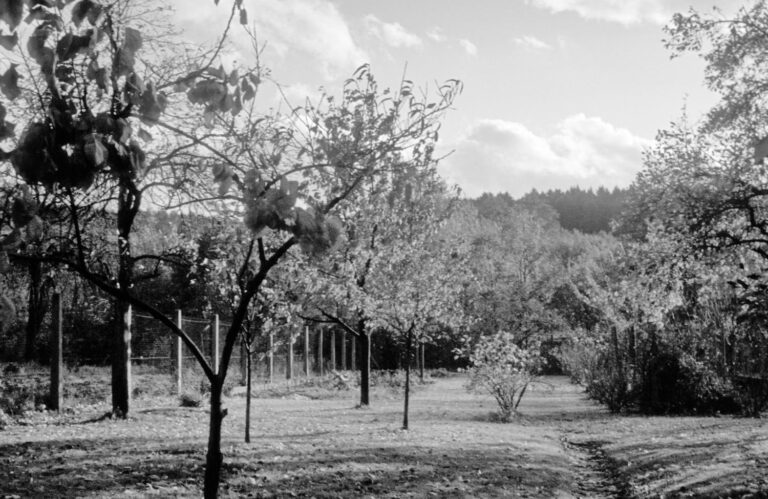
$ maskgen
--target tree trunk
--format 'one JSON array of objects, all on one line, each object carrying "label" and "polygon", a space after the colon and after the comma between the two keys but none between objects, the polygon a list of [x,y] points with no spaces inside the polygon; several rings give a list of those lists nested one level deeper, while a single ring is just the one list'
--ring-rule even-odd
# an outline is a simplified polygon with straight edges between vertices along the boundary
[{"label": "tree trunk", "polygon": [[223,460],[223,456],[221,452],[221,439],[222,423],[226,413],[221,406],[223,386],[223,376],[216,376],[211,386],[209,435],[204,482],[204,497],[207,499],[215,499],[218,494],[218,489],[221,476],[221,469]]},{"label": "tree trunk", "polygon": [[405,357],[405,370],[406,374],[405,385],[404,408],[403,419],[403,429],[408,431],[409,427],[408,415],[409,411],[410,379],[410,368],[412,336],[412,332],[410,329],[407,334]]},{"label": "tree trunk", "polygon": [[[112,405],[113,413],[119,417],[126,418],[129,411],[131,391],[130,386],[130,344],[131,340],[130,319],[130,307],[128,303],[118,300],[116,305],[118,316],[118,324],[115,330],[112,345]],[[140,206],[141,194],[129,180],[121,179],[117,213],[118,251],[118,264],[117,283],[120,290],[129,291],[133,284],[133,259],[131,251],[130,235],[135,218]]]},{"label": "tree trunk", "polygon": [[38,261],[31,261],[28,268],[30,280],[28,296],[28,307],[27,322],[25,330],[25,342],[24,359],[28,362],[34,360],[36,352],[36,346],[45,313],[46,303],[45,295],[46,295],[42,277],[42,262]]},{"label": "tree trunk", "polygon": [[359,351],[360,359],[358,364],[360,371],[360,406],[368,406],[370,402],[369,397],[370,388],[371,346],[370,337],[363,326],[363,328],[359,329],[359,336],[355,339],[360,341],[360,346]]},{"label": "tree trunk", "polygon": [[252,388],[252,360],[251,347],[249,344],[245,349],[245,362],[246,384],[246,398],[245,421],[245,443],[250,443],[250,430],[251,420],[250,416],[251,412]]},{"label": "tree trunk", "polygon": [[112,344],[112,369],[111,373],[112,395],[112,410],[114,415],[121,418],[125,418],[129,412],[131,395],[130,380],[131,334],[131,307],[127,303],[121,301],[117,302],[118,321]]}]

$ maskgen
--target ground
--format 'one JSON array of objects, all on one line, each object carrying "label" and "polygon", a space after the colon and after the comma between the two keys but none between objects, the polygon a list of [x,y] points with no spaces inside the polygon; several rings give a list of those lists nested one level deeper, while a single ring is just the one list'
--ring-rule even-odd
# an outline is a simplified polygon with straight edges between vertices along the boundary
[{"label": "ground", "polygon": [[[251,444],[243,444],[244,398],[236,394],[228,398],[224,440],[225,467],[222,493],[224,497],[649,497],[768,497],[768,428],[764,420],[727,417],[654,417],[612,416],[584,398],[582,391],[564,378],[551,378],[527,394],[520,407],[522,415],[510,424],[493,422],[494,402],[485,396],[465,392],[465,378],[455,375],[417,387],[412,399],[411,430],[401,431],[402,401],[392,390],[375,390],[371,408],[356,408],[356,391],[274,390],[271,398],[255,398]],[[55,414],[36,411],[0,432],[0,497],[200,497],[207,424],[207,408],[182,407],[172,398],[146,397],[138,400],[128,421],[100,418],[107,406],[86,406]]]}]

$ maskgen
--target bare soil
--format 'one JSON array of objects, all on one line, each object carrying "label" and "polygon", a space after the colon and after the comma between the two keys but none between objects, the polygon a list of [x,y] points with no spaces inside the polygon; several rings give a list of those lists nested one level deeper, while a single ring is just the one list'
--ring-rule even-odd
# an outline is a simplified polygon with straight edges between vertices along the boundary
[{"label": "bare soil", "polygon": [[[489,397],[466,393],[462,377],[448,377],[418,387],[413,396],[410,431],[401,431],[402,399],[390,390],[374,390],[371,408],[356,408],[357,394],[353,389],[315,397],[312,391],[272,390],[273,398],[254,399],[251,444],[243,443],[244,396],[231,396],[226,403],[230,413],[225,420],[223,497],[563,497],[768,497],[768,429],[764,420],[725,417],[696,418],[612,416],[584,398],[582,391],[562,378],[552,378],[529,392],[520,407],[521,417],[509,424],[494,423],[495,404]],[[107,405],[78,406],[60,414],[35,412],[0,432],[0,497],[200,497],[207,427],[207,407],[181,408],[174,397],[140,397],[128,421],[103,418]]]}]

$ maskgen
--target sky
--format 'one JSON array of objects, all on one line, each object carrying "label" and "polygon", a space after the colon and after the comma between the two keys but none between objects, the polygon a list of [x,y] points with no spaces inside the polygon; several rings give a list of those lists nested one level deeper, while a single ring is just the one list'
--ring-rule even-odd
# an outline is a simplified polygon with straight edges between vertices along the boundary
[{"label": "sky", "polygon": [[[507,192],[516,198],[531,190],[628,186],[642,166],[642,150],[651,145],[656,133],[681,115],[684,107],[694,120],[715,103],[717,98],[703,86],[704,62],[694,54],[673,58],[663,43],[663,27],[675,12],[687,12],[692,5],[699,11],[709,11],[713,6],[733,8],[735,0],[242,0],[261,43],[266,45],[261,60],[291,100],[298,104],[319,94],[321,87],[333,93],[362,63],[369,63],[381,87],[396,87],[404,74],[419,87],[432,88],[438,83],[454,77],[463,81],[464,91],[444,120],[439,151],[447,155],[438,169],[449,182],[458,184],[466,196],[477,196],[484,192]],[[215,7],[214,2],[175,0],[177,24],[189,39],[204,43],[221,30],[230,4],[225,0]],[[252,43],[236,29],[226,63],[253,61]],[[276,98],[268,90],[258,97],[265,107],[276,106]]]}]

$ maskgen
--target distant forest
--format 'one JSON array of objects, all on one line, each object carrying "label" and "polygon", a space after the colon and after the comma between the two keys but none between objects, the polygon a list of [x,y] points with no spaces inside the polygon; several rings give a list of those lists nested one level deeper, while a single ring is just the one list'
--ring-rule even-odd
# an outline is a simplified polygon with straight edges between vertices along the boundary
[{"label": "distant forest", "polygon": [[501,201],[505,204],[512,205],[517,204],[527,205],[546,218],[554,216],[562,227],[569,230],[576,230],[585,233],[611,232],[610,222],[620,216],[623,206],[629,195],[629,189],[615,188],[611,190],[601,187],[596,190],[573,187],[565,191],[557,189],[540,192],[535,189],[525,195],[516,201],[510,195],[505,193],[496,195],[484,194],[475,201],[482,214],[484,205],[488,207],[496,202]]}]

